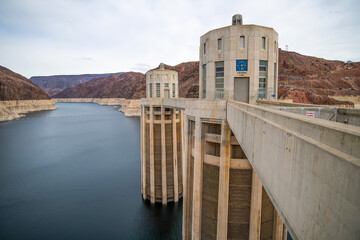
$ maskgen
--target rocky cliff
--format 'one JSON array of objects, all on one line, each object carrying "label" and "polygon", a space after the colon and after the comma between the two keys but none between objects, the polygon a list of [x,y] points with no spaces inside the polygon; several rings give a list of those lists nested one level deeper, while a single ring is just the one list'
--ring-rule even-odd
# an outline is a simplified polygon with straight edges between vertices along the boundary
[{"label": "rocky cliff", "polygon": [[353,103],[348,101],[340,101],[327,96],[347,96],[351,95],[355,96],[360,95],[360,62],[347,62],[328,60],[309,56],[305,56],[295,52],[282,51],[280,48],[279,53],[279,76],[278,95],[279,99],[291,99],[297,103],[307,103],[333,105],[353,105]]},{"label": "rocky cliff", "polygon": [[129,101],[128,104],[123,104],[119,111],[123,112],[126,117],[134,117],[141,116],[141,104],[140,99],[134,99],[130,100],[127,101]]},{"label": "rocky cliff", "polygon": [[14,100],[12,101],[0,101],[0,122],[3,121],[9,121],[23,117],[27,113],[37,111],[52,110],[57,109],[53,100]]},{"label": "rocky cliff", "polygon": [[49,95],[47,94],[40,88],[34,84],[28,79],[4,67],[0,66],[0,101],[9,100],[29,100],[50,99]]},{"label": "rocky cliff", "polygon": [[71,75],[65,75],[43,76],[35,76],[30,78],[31,81],[38,86],[44,90],[51,96],[52,96],[58,93],[67,88],[75,87],[76,86],[82,83],[84,83],[96,78],[105,77],[113,75],[118,75],[122,74],[121,72],[119,73],[113,73],[97,74],[93,74]]},{"label": "rocky cliff", "polygon": [[26,113],[34,111],[49,110],[56,109],[54,101],[50,100],[50,96],[37,86],[33,84],[30,80],[4,67],[0,66],[0,121],[8,121],[22,117]]},{"label": "rocky cliff", "polygon": [[68,88],[57,94],[52,97],[57,98],[120,98],[135,99],[143,97],[145,92],[145,78],[144,74],[136,72],[127,72],[120,75],[111,75],[111,76],[94,79],[85,83],[80,84],[76,87]]}]

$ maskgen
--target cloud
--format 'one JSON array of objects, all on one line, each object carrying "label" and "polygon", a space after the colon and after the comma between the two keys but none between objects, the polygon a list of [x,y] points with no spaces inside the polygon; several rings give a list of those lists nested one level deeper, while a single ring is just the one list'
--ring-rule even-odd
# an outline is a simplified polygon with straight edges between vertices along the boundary
[{"label": "cloud", "polygon": [[151,66],[149,64],[143,63],[140,63],[136,64],[129,68],[131,69],[129,70],[136,71],[144,73],[151,69]]},{"label": "cloud", "polygon": [[175,1],[155,0],[151,1],[141,0],[124,1],[112,0],[46,0],[2,0],[0,4],[0,64],[29,77],[36,75],[70,74],[133,71],[144,72],[157,66],[161,62],[172,65],[191,60],[198,60],[199,37],[212,29],[230,25],[232,15],[239,13],[243,15],[244,24],[254,24],[272,27],[279,33],[279,43],[282,48],[288,45],[289,49],[304,54],[333,59],[358,61],[360,49],[360,29],[358,24],[360,17],[356,10],[360,8],[360,2],[353,0],[337,1],[333,0],[275,1],[238,1],[193,0]]},{"label": "cloud", "polygon": [[89,57],[83,57],[81,58],[76,58],[76,60],[90,61],[94,61],[94,59]]}]

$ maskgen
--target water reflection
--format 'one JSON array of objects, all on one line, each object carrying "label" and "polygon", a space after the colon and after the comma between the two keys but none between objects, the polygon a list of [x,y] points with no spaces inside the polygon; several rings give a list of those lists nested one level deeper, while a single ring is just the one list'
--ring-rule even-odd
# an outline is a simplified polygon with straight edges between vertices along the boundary
[{"label": "water reflection", "polygon": [[0,124],[0,239],[181,239],[181,227],[182,203],[171,203],[166,206],[152,205],[147,201],[143,201],[141,195],[140,122],[139,118],[127,118],[114,107],[87,103],[57,103],[58,110],[33,113],[20,120]]},{"label": "water reflection", "polygon": [[137,231],[132,234],[131,238],[134,239],[181,239],[182,210],[182,198],[178,203],[170,202],[166,206],[158,203],[152,205],[149,200],[143,200],[141,209],[139,211],[139,216],[138,229],[142,229],[142,231]]}]

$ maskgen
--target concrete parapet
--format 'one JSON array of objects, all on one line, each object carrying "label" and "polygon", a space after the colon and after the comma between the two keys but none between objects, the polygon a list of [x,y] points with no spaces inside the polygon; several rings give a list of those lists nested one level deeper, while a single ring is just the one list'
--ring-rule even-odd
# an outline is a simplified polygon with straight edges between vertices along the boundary
[{"label": "concrete parapet", "polygon": [[271,106],[267,105],[268,108],[275,109],[282,111],[289,112],[293,113],[307,116],[308,114],[313,117],[336,122],[348,124],[356,126],[360,126],[360,109],[349,108],[329,107],[324,106],[318,107],[309,106],[293,107],[275,106]]},{"label": "concrete parapet", "polygon": [[274,205],[294,239],[357,239],[360,231],[360,127],[332,122],[320,119],[316,119],[253,105],[230,101],[227,105],[227,120],[231,128]]},{"label": "concrete parapet", "polygon": [[259,105],[262,106],[274,106],[291,107],[330,107],[326,105],[320,105],[301,103],[293,103],[291,99],[291,101],[277,100],[263,100],[259,99],[255,102]]}]

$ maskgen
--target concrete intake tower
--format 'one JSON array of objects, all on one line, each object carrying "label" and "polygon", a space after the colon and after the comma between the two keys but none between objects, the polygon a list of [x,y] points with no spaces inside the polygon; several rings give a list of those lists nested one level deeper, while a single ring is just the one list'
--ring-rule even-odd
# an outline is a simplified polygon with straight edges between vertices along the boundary
[{"label": "concrete intake tower", "polygon": [[[183,195],[182,240],[227,240],[260,240],[359,239],[360,217],[360,111],[337,107],[332,109],[321,106],[289,103],[277,100],[278,46],[278,33],[272,28],[255,25],[243,25],[242,15],[234,15],[231,25],[209,31],[200,37],[199,76],[199,99],[178,98],[177,72],[165,70],[162,64],[159,69],[146,72],[147,98],[141,99],[142,183],[142,192],[144,199],[165,204],[169,201],[177,201]],[[343,124],[345,117],[348,124]]]},{"label": "concrete intake tower", "polygon": [[171,201],[177,202],[182,195],[182,134],[182,116],[180,110],[167,108],[162,105],[161,99],[166,98],[178,98],[178,72],[165,69],[164,64],[160,63],[160,69],[151,70],[146,73],[146,98],[150,103],[146,105],[142,105],[141,110],[141,125],[142,181],[142,194],[144,199],[149,199],[152,203],[159,202],[165,204]]}]

